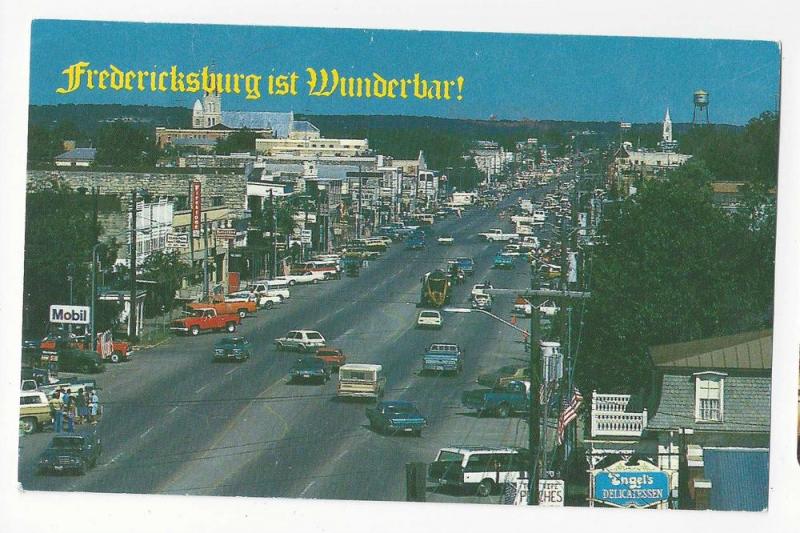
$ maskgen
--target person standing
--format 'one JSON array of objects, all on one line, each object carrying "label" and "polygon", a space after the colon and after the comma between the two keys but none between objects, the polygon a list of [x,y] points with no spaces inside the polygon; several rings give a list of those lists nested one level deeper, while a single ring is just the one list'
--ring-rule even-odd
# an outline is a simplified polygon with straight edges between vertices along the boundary
[{"label": "person standing", "polygon": [[61,395],[60,391],[56,390],[49,402],[53,423],[54,432],[58,433],[62,432],[63,422],[63,403],[60,397]]},{"label": "person standing", "polygon": [[76,413],[77,411],[76,422],[81,425],[84,422],[88,415],[86,394],[83,388],[80,388],[77,392],[75,399]]},{"label": "person standing", "polygon": [[99,399],[94,389],[92,389],[90,396],[89,404],[91,424],[96,425],[97,423],[97,418],[99,411]]}]

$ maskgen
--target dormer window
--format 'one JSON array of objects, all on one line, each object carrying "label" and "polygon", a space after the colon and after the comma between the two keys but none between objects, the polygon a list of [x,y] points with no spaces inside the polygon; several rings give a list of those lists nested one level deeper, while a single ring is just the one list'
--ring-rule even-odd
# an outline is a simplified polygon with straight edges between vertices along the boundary
[{"label": "dormer window", "polygon": [[724,380],[727,375],[723,373],[715,372],[701,372],[693,375],[695,382],[695,420],[698,422],[722,422],[724,409]]}]

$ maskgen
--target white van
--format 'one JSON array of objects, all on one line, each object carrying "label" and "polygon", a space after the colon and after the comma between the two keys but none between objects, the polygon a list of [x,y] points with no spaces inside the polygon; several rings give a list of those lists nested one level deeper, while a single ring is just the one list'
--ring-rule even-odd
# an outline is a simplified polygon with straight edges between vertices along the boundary
[{"label": "white van", "polygon": [[382,366],[377,364],[345,364],[339,368],[339,381],[337,385],[337,397],[366,398],[378,398],[383,397],[385,387],[386,379],[383,373]]},{"label": "white van", "polygon": [[483,497],[490,495],[502,484],[511,483],[526,477],[529,466],[529,454],[527,450],[519,448],[498,448],[471,446],[454,446],[440,449],[434,462],[430,464],[428,471],[428,480],[440,486],[449,486],[460,490],[469,489]]}]

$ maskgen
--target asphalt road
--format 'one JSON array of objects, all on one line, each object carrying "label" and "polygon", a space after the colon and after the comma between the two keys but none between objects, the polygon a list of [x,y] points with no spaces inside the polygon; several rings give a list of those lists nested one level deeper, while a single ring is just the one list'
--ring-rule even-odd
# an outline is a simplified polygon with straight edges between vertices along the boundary
[{"label": "asphalt road", "polygon": [[[490,279],[495,287],[528,288],[530,271],[521,257],[512,271],[491,270],[492,258],[502,244],[487,244],[476,233],[494,227],[509,227],[507,221],[498,222],[497,210],[514,202],[521,193],[516,193],[492,210],[471,209],[461,218],[452,217],[433,226],[426,250],[409,251],[397,243],[357,277],[293,288],[290,300],[275,309],[248,318],[238,331],[252,340],[256,353],[249,361],[239,364],[212,364],[212,345],[223,333],[174,338],[157,347],[137,353],[133,362],[110,366],[99,378],[106,413],[97,428],[104,450],[98,465],[84,476],[37,476],[35,462],[52,435],[49,431],[20,438],[19,479],[25,489],[128,493],[224,495],[380,500],[405,500],[405,463],[415,461],[432,462],[439,448],[456,444],[526,446],[528,424],[518,416],[505,419],[477,418],[460,407],[461,391],[474,388],[477,375],[504,365],[527,362],[521,334],[483,314],[446,313],[442,331],[415,330],[420,278],[425,272],[444,265],[446,258],[463,255],[475,258],[475,275],[455,290],[452,305],[468,307],[470,284]],[[330,345],[344,349],[349,362],[381,363],[387,376],[387,399],[412,399],[430,422],[421,437],[380,435],[369,430],[364,410],[368,403],[338,401],[335,397],[335,378],[325,385],[289,385],[285,378],[296,357],[293,353],[276,351],[271,340],[299,327],[320,330]],[[456,342],[467,350],[464,372],[454,377],[419,375],[422,354],[428,343]],[[496,502],[499,496],[487,498],[430,492],[429,501]],[[495,297],[493,313],[510,318],[513,295]],[[454,246],[437,246],[434,236],[450,232],[455,238]]]}]

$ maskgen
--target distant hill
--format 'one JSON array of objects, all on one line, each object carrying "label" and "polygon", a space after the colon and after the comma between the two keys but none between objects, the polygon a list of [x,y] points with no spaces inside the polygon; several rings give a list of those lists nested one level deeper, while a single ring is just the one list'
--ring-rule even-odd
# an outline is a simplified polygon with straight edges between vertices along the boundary
[{"label": "distant hill", "polygon": [[66,121],[71,122],[87,136],[92,137],[103,123],[119,120],[140,124],[152,128],[157,126],[174,127],[191,127],[191,109],[180,107],[169,107],[137,105],[103,104],[60,104],[58,105],[29,105],[29,123],[37,126],[50,127]]}]

